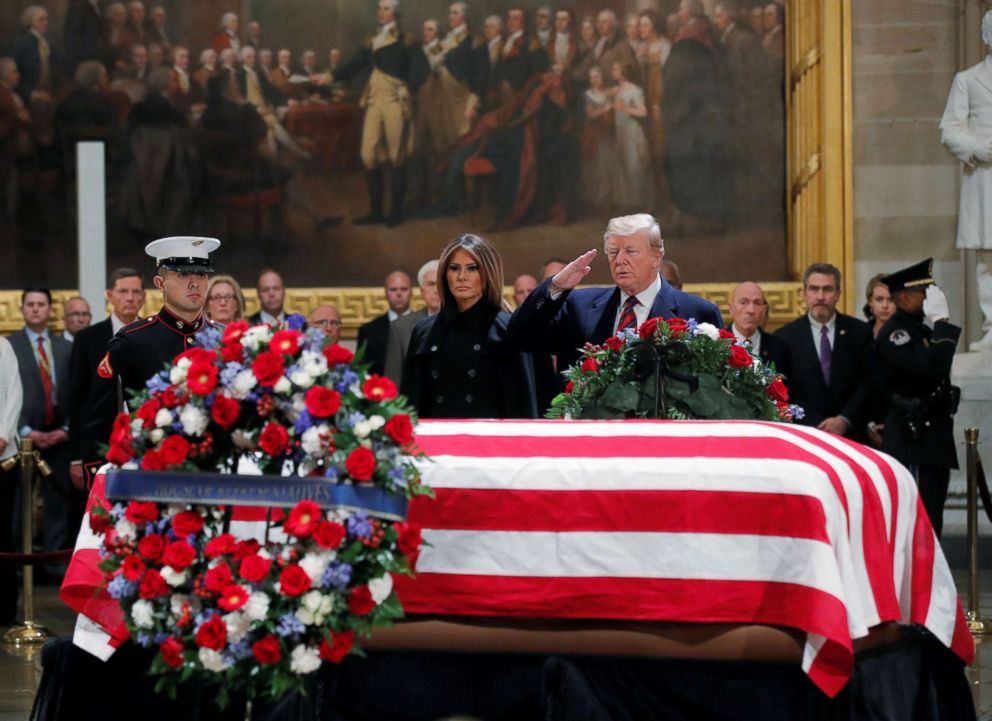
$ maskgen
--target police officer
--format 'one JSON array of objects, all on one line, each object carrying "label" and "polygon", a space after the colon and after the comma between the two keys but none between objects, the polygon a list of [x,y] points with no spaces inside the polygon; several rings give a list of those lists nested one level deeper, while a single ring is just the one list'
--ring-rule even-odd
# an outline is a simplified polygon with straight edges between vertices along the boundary
[{"label": "police officer", "polygon": [[944,294],[934,283],[932,272],[933,259],[928,259],[880,279],[890,290],[897,311],[881,329],[876,342],[877,366],[881,388],[890,405],[885,424],[882,449],[895,457],[915,474],[922,500],[937,536],[941,534],[943,509],[948,489],[950,470],[958,467],[953,430],[953,419],[960,391],[950,383],[951,366],[961,328],[948,322],[948,305]]},{"label": "police officer", "polygon": [[[398,0],[379,0],[377,7],[378,30],[357,55],[334,72],[326,75],[323,82],[330,83],[347,80],[370,68],[371,73],[360,103],[365,109],[361,141],[361,159],[366,170],[370,207],[369,214],[356,220],[355,224],[370,224],[385,221],[389,227],[401,223],[406,187],[405,165],[410,143],[411,98],[408,85],[410,69],[410,44],[398,27]],[[391,181],[391,211],[387,219],[383,215],[384,180],[382,172],[383,152],[392,166]]]},{"label": "police officer", "polygon": [[194,344],[196,334],[208,321],[202,314],[208,287],[207,274],[213,272],[209,254],[221,245],[218,239],[182,236],[159,239],[148,244],[145,251],[156,259],[157,271],[153,283],[163,294],[163,307],[158,313],[123,327],[109,342],[107,352],[98,365],[89,398],[89,409],[82,426],[80,443],[86,468],[91,474],[103,462],[98,448],[107,442],[115,415],[121,410],[120,404],[145,387],[147,381],[183,352]]}]

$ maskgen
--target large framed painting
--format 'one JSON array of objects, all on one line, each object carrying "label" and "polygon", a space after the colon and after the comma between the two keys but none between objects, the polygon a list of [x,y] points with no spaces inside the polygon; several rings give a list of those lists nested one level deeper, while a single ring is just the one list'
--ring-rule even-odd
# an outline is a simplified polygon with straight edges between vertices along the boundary
[{"label": "large framed painting", "polygon": [[[167,0],[121,3],[98,0],[53,0],[43,5],[7,0],[0,11],[0,173],[0,289],[33,284],[68,290],[76,285],[76,182],[88,182],[75,166],[74,144],[84,139],[104,142],[108,265],[148,265],[142,249],[148,240],[170,234],[210,234],[224,241],[216,263],[250,287],[263,266],[280,269],[298,308],[329,297],[344,306],[347,327],[378,311],[381,279],[397,268],[411,274],[459,232],[479,232],[495,242],[503,257],[508,283],[518,274],[539,275],[544,262],[597,247],[609,217],[646,210],[660,219],[668,258],[676,263],[687,286],[720,301],[738,280],[760,280],[771,293],[773,317],[796,312],[795,279],[807,261],[827,259],[850,269],[849,2],[779,2],[696,0],[578,0],[566,3],[420,0]],[[599,260],[588,282],[609,282],[606,260]]]}]

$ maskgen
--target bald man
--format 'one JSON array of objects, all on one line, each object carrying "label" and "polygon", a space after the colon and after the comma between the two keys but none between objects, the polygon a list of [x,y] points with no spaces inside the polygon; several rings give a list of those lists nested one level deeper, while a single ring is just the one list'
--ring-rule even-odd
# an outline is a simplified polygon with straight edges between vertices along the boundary
[{"label": "bald man", "polygon": [[339,312],[335,306],[331,304],[324,304],[316,307],[311,313],[308,319],[308,326],[320,329],[325,335],[330,343],[338,343],[340,340],[342,325],[341,317]]},{"label": "bald man", "polygon": [[530,275],[526,274],[517,277],[514,281],[514,303],[518,308],[537,286],[537,279]]},{"label": "bald man", "polygon": [[412,282],[409,276],[401,271],[394,271],[386,278],[384,289],[389,308],[386,313],[361,326],[358,332],[358,348],[365,347],[363,359],[370,364],[371,373],[383,374],[385,370],[385,363],[389,339],[390,322],[409,313],[412,290]]},{"label": "bald man", "polygon": [[762,325],[767,321],[768,304],[762,289],[756,282],[743,282],[736,286],[732,292],[728,308],[732,320],[731,329],[738,342],[749,344],[751,353],[766,363],[774,363],[776,370],[787,377],[791,374],[791,362],[789,348],[785,342],[769,333],[763,332]]}]

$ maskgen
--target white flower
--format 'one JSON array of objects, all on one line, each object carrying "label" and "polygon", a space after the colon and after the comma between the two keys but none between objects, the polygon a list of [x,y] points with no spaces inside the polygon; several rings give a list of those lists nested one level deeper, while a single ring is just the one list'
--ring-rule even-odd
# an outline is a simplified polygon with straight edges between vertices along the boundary
[{"label": "white flower", "polygon": [[164,437],[164,431],[161,429],[155,429],[149,433],[149,438],[151,442],[156,444],[160,442]]},{"label": "white flower", "polygon": [[177,385],[186,380],[187,372],[190,362],[188,358],[185,358],[180,360],[177,364],[170,369],[170,379],[171,383]]},{"label": "white flower", "polygon": [[183,604],[188,602],[188,609],[190,614],[194,615],[198,614],[201,609],[201,602],[197,597],[184,594],[173,594],[170,598],[170,612],[177,617],[183,614]]},{"label": "white flower", "polygon": [[301,605],[295,614],[296,618],[306,625],[322,625],[327,615],[330,614],[333,608],[333,597],[326,595],[322,595],[318,590],[312,590],[301,597]]},{"label": "white flower", "polygon": [[303,393],[297,393],[292,396],[292,402],[293,410],[298,414],[302,413],[306,408],[305,398]]},{"label": "white flower", "polygon": [[118,536],[125,539],[133,539],[136,534],[136,528],[134,524],[122,517],[115,525],[115,531]]},{"label": "white flower", "polygon": [[228,639],[229,643],[236,643],[242,640],[247,634],[250,628],[251,620],[243,613],[239,611],[235,611],[227,614],[222,617],[227,629]]},{"label": "white flower", "polygon": [[257,380],[252,370],[247,369],[238,373],[234,378],[228,392],[232,398],[239,400],[245,399],[250,392],[257,384]]},{"label": "white flower", "polygon": [[139,418],[134,418],[131,422],[131,428],[133,433],[139,433],[143,430],[144,426],[144,421]]},{"label": "white flower", "polygon": [[315,380],[322,375],[327,372],[327,362],[323,355],[309,350],[304,350],[300,357],[299,363],[299,367],[303,370]]},{"label": "white flower", "polygon": [[162,408],[157,411],[154,420],[155,426],[159,428],[167,427],[171,425],[173,420],[173,413],[168,409]]},{"label": "white flower", "polygon": [[714,325],[704,322],[702,323],[698,323],[696,327],[696,335],[705,335],[712,340],[716,341],[720,339],[719,330]]},{"label": "white flower", "polygon": [[134,603],[131,610],[132,619],[137,627],[142,628],[150,628],[154,626],[153,607],[149,601],[143,600],[139,600]]},{"label": "white flower", "polygon": [[372,415],[368,420],[371,426],[372,430],[377,430],[381,428],[385,425],[385,418],[380,415]]},{"label": "white flower", "polygon": [[200,437],[207,426],[208,420],[205,414],[198,408],[190,404],[188,404],[183,407],[179,417],[184,434]]},{"label": "white flower", "polygon": [[175,570],[170,566],[163,566],[161,570],[161,574],[163,578],[169,586],[176,587],[183,585],[186,581],[187,575],[185,571],[180,572]]},{"label": "white flower", "polygon": [[360,439],[364,439],[373,431],[372,423],[367,420],[356,423],[353,429],[356,435]]},{"label": "white flower", "polygon": [[302,675],[311,673],[319,668],[321,663],[317,649],[300,644],[293,649],[291,653],[291,671],[297,674]]},{"label": "white flower", "polygon": [[369,591],[373,599],[377,606],[384,602],[391,594],[393,587],[393,582],[391,574],[387,573],[382,577],[376,578],[368,582]]},{"label": "white flower", "polygon": [[301,388],[308,388],[313,385],[314,379],[307,371],[300,368],[292,372],[289,378],[292,383]]},{"label": "white flower", "polygon": [[206,670],[214,672],[220,672],[224,670],[223,658],[219,652],[212,649],[204,648],[200,648],[198,654],[198,658],[200,662]]},{"label": "white flower", "polygon": [[273,392],[280,394],[287,394],[292,388],[290,381],[284,374],[273,386]]},{"label": "white flower", "polygon": [[325,423],[318,426],[313,426],[304,431],[301,437],[301,447],[304,452],[311,456],[320,456],[325,455],[326,449],[326,439],[329,429]]},{"label": "white flower", "polygon": [[243,608],[245,615],[252,621],[257,621],[264,620],[268,614],[270,603],[270,599],[268,595],[262,592],[253,592],[249,597]]},{"label": "white flower", "polygon": [[304,555],[299,564],[302,569],[307,573],[314,585],[319,584],[324,572],[329,564],[331,559],[326,552],[316,553],[311,552]]},{"label": "white flower", "polygon": [[245,347],[249,348],[253,351],[257,351],[262,343],[266,343],[271,339],[272,331],[268,325],[260,325],[249,328],[241,338],[241,342]]}]

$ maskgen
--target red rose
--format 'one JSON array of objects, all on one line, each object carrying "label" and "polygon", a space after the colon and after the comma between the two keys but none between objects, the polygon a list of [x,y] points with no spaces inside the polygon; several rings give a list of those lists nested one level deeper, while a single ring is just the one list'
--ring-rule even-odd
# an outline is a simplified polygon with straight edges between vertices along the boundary
[{"label": "red rose", "polygon": [[185,403],[186,399],[185,394],[178,394],[176,386],[171,386],[161,393],[161,398],[163,405],[167,408],[174,408]]},{"label": "red rose", "polygon": [[198,362],[191,365],[187,372],[187,386],[190,392],[195,395],[204,396],[210,393],[216,387],[218,380],[218,369],[215,365]]},{"label": "red rose", "polygon": [[323,350],[323,354],[329,367],[332,368],[339,364],[350,364],[354,359],[354,354],[349,350],[338,344],[332,344],[327,346]]},{"label": "red rose", "polygon": [[121,567],[121,572],[125,579],[132,582],[138,581],[145,572],[146,567],[139,556],[135,555],[130,555],[124,558]]},{"label": "red rose", "polygon": [[418,554],[422,541],[422,535],[419,527],[406,523],[397,523],[394,527],[397,532],[397,549],[412,560],[414,560]]},{"label": "red rose", "polygon": [[132,437],[130,416],[126,413],[122,412],[117,415],[113,423],[109,440],[111,444],[123,443],[131,440]]},{"label": "red rose", "polygon": [[363,394],[369,399],[375,401],[384,401],[392,399],[398,395],[398,391],[394,382],[388,378],[376,375],[372,375],[363,383],[362,390]]},{"label": "red rose", "polygon": [[105,533],[109,529],[113,527],[113,521],[104,508],[102,512],[97,512],[94,507],[88,515],[90,527],[94,534],[100,535]]},{"label": "red rose", "polygon": [[233,535],[229,533],[225,533],[211,539],[206,545],[204,549],[204,555],[208,558],[213,558],[218,556],[232,553],[235,549],[235,540]]},{"label": "red rose", "polygon": [[305,500],[299,502],[290,512],[284,524],[285,532],[299,538],[305,538],[311,536],[322,519],[322,516],[319,505],[312,501]]},{"label": "red rose", "polygon": [[644,323],[639,326],[637,330],[639,337],[644,340],[647,340],[654,336],[659,321],[658,317],[646,319]]},{"label": "red rose", "polygon": [[582,372],[587,373],[596,373],[599,369],[599,365],[595,358],[587,357],[583,361],[580,367]]},{"label": "red rose", "polygon": [[284,363],[282,355],[278,353],[270,351],[266,351],[258,354],[252,365],[252,369],[260,386],[272,386],[282,377],[284,370]]},{"label": "red rose", "polygon": [[604,343],[606,347],[615,352],[620,352],[624,345],[623,341],[617,336],[608,337]]},{"label": "red rose", "polygon": [[173,636],[169,636],[160,644],[159,649],[161,655],[166,664],[175,669],[177,669],[182,665],[183,661],[184,646],[181,640]]},{"label": "red rose", "polygon": [[190,449],[190,443],[180,435],[171,435],[163,441],[159,450],[163,460],[168,466],[179,465],[185,462],[188,456]]},{"label": "red rose", "polygon": [[223,345],[237,344],[250,326],[246,320],[240,320],[231,323],[225,327],[221,340]]},{"label": "red rose", "polygon": [[123,465],[129,461],[134,457],[134,448],[130,441],[123,443],[118,443],[110,445],[104,458],[111,464],[119,466]]},{"label": "red rose", "polygon": [[154,471],[160,471],[165,470],[166,464],[164,459],[159,451],[152,449],[146,451],[143,457],[142,457],[140,466],[143,470]]},{"label": "red rose", "polygon": [[[248,539],[237,542],[234,552],[235,559],[243,559],[249,556],[257,554],[261,548],[261,544],[256,539]],[[276,513],[280,513],[282,512],[277,510]]]},{"label": "red rose", "polygon": [[185,540],[180,540],[169,544],[166,548],[162,557],[162,561],[164,565],[171,566],[175,571],[180,572],[190,566],[196,558],[196,551],[194,547]]},{"label": "red rose", "polygon": [[286,329],[277,331],[273,334],[269,344],[270,350],[285,355],[295,355],[299,349],[299,341],[302,335],[299,331]]},{"label": "red rose", "polygon": [[215,594],[220,594],[224,588],[231,584],[233,577],[230,567],[225,563],[221,563],[209,569],[208,569],[204,576],[204,587]]},{"label": "red rose", "polygon": [[687,332],[688,328],[685,320],[681,318],[669,318],[665,322],[669,329],[669,332],[672,337],[676,337],[681,334]]},{"label": "red rose", "polygon": [[308,574],[297,564],[290,564],[283,569],[280,576],[280,592],[284,595],[293,597],[298,596],[307,591],[311,588],[311,580]]},{"label": "red rose", "polygon": [[141,557],[148,560],[155,561],[160,560],[166,545],[166,537],[160,534],[150,534],[141,539],[138,544],[137,550]]},{"label": "red rose", "polygon": [[157,504],[153,502],[137,501],[130,501],[125,510],[125,519],[135,524],[142,524],[156,521],[159,517],[159,513]]},{"label": "red rose", "polygon": [[225,586],[218,601],[218,606],[225,611],[232,612],[241,608],[248,600],[249,595],[246,589],[242,586],[235,584],[230,584]]},{"label": "red rose", "polygon": [[154,419],[157,413],[162,407],[161,401],[156,398],[151,398],[141,405],[135,414],[136,418],[142,419],[143,427],[152,427],[154,424]]},{"label": "red rose", "polygon": [[217,395],[211,409],[211,418],[221,427],[225,430],[229,430],[236,422],[240,415],[240,411],[241,407],[239,402],[224,395]]},{"label": "red rose", "polygon": [[150,569],[145,572],[139,586],[139,595],[141,599],[149,600],[166,595],[170,592],[168,585],[160,573],[154,569]]},{"label": "red rose", "polygon": [[258,445],[259,449],[269,455],[274,457],[280,455],[286,450],[289,440],[289,435],[287,429],[277,423],[269,422],[263,428],[259,436]]},{"label": "red rose", "polygon": [[197,534],[202,530],[204,523],[203,517],[197,511],[186,511],[176,514],[172,519],[172,526],[175,533],[179,536],[184,537],[191,534]]},{"label": "red rose", "polygon": [[326,418],[335,414],[340,407],[341,403],[340,393],[328,388],[320,386],[313,386],[306,393],[304,398],[307,410],[315,418]]},{"label": "red rose", "polygon": [[352,451],[346,459],[345,466],[348,473],[354,480],[361,481],[367,481],[371,479],[375,469],[376,463],[374,455],[372,451],[360,445]]},{"label": "red rose", "polygon": [[384,427],[384,431],[388,437],[401,446],[408,446],[413,440],[414,435],[413,428],[409,415],[405,414],[396,414],[389,418]]},{"label": "red rose", "polygon": [[226,363],[237,362],[239,363],[243,361],[244,357],[244,347],[239,343],[221,346],[220,351],[221,359]]},{"label": "red rose", "polygon": [[219,651],[225,647],[227,639],[227,630],[226,625],[219,615],[213,615],[210,619],[203,623],[196,632],[195,637],[195,641],[198,646],[214,650]]},{"label": "red rose", "polygon": [[775,378],[765,389],[766,393],[772,400],[780,402],[787,402],[789,398],[788,390],[781,378]]},{"label": "red rose", "polygon": [[570,381],[567,381],[565,386],[564,391],[567,394],[572,393],[574,389],[574,385],[573,381],[569,380]]},{"label": "red rose", "polygon": [[331,643],[329,644],[326,638],[322,640],[319,649],[320,658],[331,663],[338,663],[349,653],[353,646],[354,638],[354,630],[348,630],[343,632],[330,631]]},{"label": "red rose", "polygon": [[260,664],[269,665],[277,663],[281,658],[281,648],[279,640],[274,635],[270,634],[255,643],[252,647],[252,652],[255,658]]},{"label": "red rose", "polygon": [[268,574],[272,564],[271,560],[262,557],[258,555],[249,555],[241,560],[239,568],[239,576],[252,584],[261,580]]},{"label": "red rose", "polygon": [[730,354],[728,359],[728,363],[731,368],[740,368],[750,366],[753,360],[751,354],[744,347],[737,345],[733,345],[730,349]]},{"label": "red rose", "polygon": [[371,593],[367,585],[363,585],[355,588],[349,593],[347,602],[349,610],[353,614],[362,616],[367,615],[374,609],[375,604],[372,598]]},{"label": "red rose", "polygon": [[327,521],[321,521],[317,526],[313,534],[313,538],[320,547],[328,549],[333,549],[338,547],[343,540],[346,533],[345,527],[339,523]]}]

